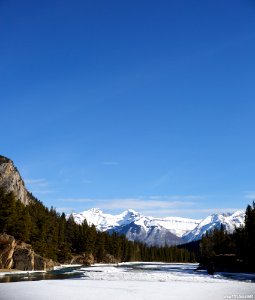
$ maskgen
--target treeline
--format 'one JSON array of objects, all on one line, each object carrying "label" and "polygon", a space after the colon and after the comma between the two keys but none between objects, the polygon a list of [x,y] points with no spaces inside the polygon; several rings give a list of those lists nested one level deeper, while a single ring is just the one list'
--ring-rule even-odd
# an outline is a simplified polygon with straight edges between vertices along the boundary
[{"label": "treeline", "polygon": [[248,271],[255,272],[255,201],[252,205],[248,205],[245,214],[245,222],[244,227],[236,228],[233,234],[228,234],[222,225],[221,228],[205,234],[200,243],[200,248],[199,259],[200,263],[212,272],[216,269],[221,270],[225,269],[235,271]]},{"label": "treeline", "polygon": [[94,226],[90,226],[85,222],[81,225],[76,224],[72,216],[67,219],[64,213],[60,214],[54,209],[45,207],[42,202],[33,197],[33,202],[26,206],[16,199],[12,193],[5,193],[3,189],[0,189],[0,233],[6,233],[12,235],[17,239],[31,244],[35,252],[45,257],[53,259],[54,261],[65,262],[69,260],[73,255],[82,254],[92,254],[97,262],[103,262],[107,255],[112,255],[116,261],[151,261],[174,262],[195,262],[195,254],[185,249],[180,249],[176,247],[149,247],[141,243],[129,241],[124,236],[120,236],[115,233],[110,235],[103,232],[98,232]]}]

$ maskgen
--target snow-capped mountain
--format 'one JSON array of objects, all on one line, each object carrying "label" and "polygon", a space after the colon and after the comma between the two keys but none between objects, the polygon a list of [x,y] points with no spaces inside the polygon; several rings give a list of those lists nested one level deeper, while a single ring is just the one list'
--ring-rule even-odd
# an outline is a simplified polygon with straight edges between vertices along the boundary
[{"label": "snow-capped mountain", "polygon": [[113,228],[128,224],[136,219],[140,217],[140,214],[131,209],[124,212],[118,215],[116,215],[104,214],[100,209],[96,208],[94,208],[90,209],[90,210],[79,213],[72,213],[73,216],[76,223],[81,224],[86,219],[87,223],[90,225],[94,224],[98,231],[107,231],[112,229]]},{"label": "snow-capped mountain", "polygon": [[220,228],[223,224],[223,228],[228,232],[232,234],[236,226],[238,228],[239,227],[243,225],[244,225],[244,215],[245,215],[244,211],[236,211],[235,213],[231,214],[230,213],[226,214],[214,214],[207,217],[199,223],[197,227],[196,227],[188,233],[186,233],[183,237],[184,241],[186,242],[190,242],[192,241],[201,239],[204,234],[208,231],[210,231],[216,228]]},{"label": "snow-capped mountain", "polygon": [[157,245],[159,246],[180,244],[193,241],[200,239],[206,232],[223,225],[228,232],[233,232],[235,227],[239,227],[244,224],[244,211],[238,211],[232,214],[214,214],[202,220],[191,219],[178,217],[155,218],[155,217],[144,216],[134,210],[130,209],[118,215],[104,214],[101,210],[94,208],[90,209],[90,210],[79,213],[73,213],[74,220],[80,225],[85,219],[89,225],[95,225],[98,231],[116,232],[120,234],[125,234],[129,240],[144,242],[148,245]]}]

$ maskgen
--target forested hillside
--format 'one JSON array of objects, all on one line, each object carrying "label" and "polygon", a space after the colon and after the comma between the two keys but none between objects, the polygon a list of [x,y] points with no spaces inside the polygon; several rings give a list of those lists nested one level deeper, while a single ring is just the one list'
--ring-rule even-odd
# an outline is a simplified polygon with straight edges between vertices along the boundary
[{"label": "forested hillside", "polygon": [[212,273],[217,270],[240,271],[248,271],[255,272],[255,201],[253,204],[247,206],[245,217],[245,223],[244,227],[236,228],[233,234],[228,234],[223,227],[205,235],[200,242],[200,262]]},{"label": "forested hillside", "polygon": [[195,262],[195,254],[185,249],[180,249],[176,247],[148,247],[140,243],[128,241],[124,236],[119,236],[114,233],[112,235],[102,232],[97,232],[94,226],[89,227],[86,221],[79,225],[75,223],[72,214],[67,220],[64,213],[60,214],[53,208],[47,209],[42,202],[33,197],[33,201],[26,206],[16,199],[12,193],[7,193],[2,189],[0,189],[0,233],[6,233],[13,236],[17,239],[31,244],[34,250],[39,254],[45,257],[61,262],[68,261],[73,255],[86,253],[94,256],[96,262],[104,262],[106,255],[112,255],[116,261],[153,261],[176,262]]}]

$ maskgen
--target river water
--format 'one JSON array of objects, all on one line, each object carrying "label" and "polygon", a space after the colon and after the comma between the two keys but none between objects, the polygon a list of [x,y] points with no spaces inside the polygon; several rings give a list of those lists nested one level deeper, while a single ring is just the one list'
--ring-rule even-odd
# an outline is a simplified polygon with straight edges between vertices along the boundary
[{"label": "river water", "polygon": [[119,280],[152,281],[178,281],[182,280],[189,281],[201,281],[228,280],[233,280],[251,282],[255,283],[255,273],[217,273],[214,275],[209,275],[204,271],[196,271],[198,264],[155,263],[138,263],[125,263],[108,265],[98,264],[89,267],[83,266],[64,266],[48,272],[27,272],[0,273],[0,283],[27,281],[52,280],[60,279],[89,280],[106,280],[115,281]]}]

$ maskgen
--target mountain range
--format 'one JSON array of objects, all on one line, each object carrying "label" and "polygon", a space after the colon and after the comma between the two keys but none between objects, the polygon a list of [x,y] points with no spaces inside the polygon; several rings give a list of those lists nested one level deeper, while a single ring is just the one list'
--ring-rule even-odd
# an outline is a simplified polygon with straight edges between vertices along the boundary
[{"label": "mountain range", "polygon": [[117,215],[105,214],[100,209],[92,208],[92,209],[78,213],[71,213],[76,223],[81,224],[85,219],[89,225],[94,225],[98,231],[105,231],[111,233],[115,232],[119,234],[124,234],[129,240],[142,242],[150,246],[156,245],[159,246],[183,244],[201,239],[205,233],[214,229],[222,226],[227,232],[232,233],[234,229],[244,225],[244,211],[237,211],[233,213],[219,214],[213,214],[203,219],[193,219],[177,217],[156,218],[156,217],[145,216],[131,209],[127,210],[122,213]]},{"label": "mountain range", "polygon": [[[181,244],[198,240],[207,232],[219,227],[222,225],[230,234],[237,227],[244,225],[244,211],[236,211],[235,213],[217,214],[210,215],[204,219],[192,219],[176,217],[157,218],[143,215],[131,209],[125,211],[118,215],[105,214],[100,210],[96,208],[78,213],[72,213],[76,223],[81,224],[85,219],[89,225],[94,225],[98,231],[102,231],[111,233],[115,232],[119,234],[124,234],[130,241],[139,241],[147,244],[160,246]],[[0,187],[7,192],[12,192],[25,206],[34,201],[34,197],[26,188],[23,180],[19,172],[15,166],[12,160],[0,155]]]}]

